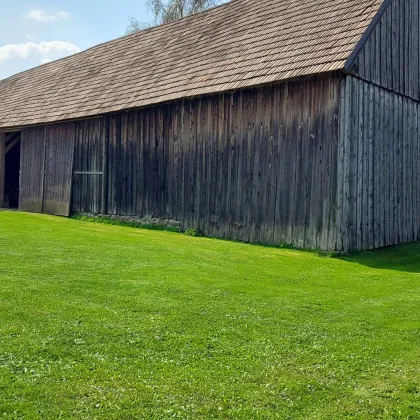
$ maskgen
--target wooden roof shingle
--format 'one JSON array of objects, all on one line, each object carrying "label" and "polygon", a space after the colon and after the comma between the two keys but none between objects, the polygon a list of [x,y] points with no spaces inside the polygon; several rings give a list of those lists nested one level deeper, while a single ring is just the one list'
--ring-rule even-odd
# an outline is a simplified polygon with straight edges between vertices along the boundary
[{"label": "wooden roof shingle", "polygon": [[0,81],[0,128],[7,128],[75,119],[187,97],[235,89],[284,80],[290,78],[343,69],[345,63],[381,6],[382,0],[232,0],[231,2],[181,20],[152,28],[96,46],[75,55],[35,68]]}]

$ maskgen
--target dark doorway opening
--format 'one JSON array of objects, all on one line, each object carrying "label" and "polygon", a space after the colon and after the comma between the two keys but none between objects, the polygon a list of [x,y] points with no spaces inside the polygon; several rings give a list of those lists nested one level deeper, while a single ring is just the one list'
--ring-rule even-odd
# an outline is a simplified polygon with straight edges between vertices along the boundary
[{"label": "dark doorway opening", "polygon": [[5,154],[5,206],[11,208],[19,208],[19,189],[20,167],[20,150],[21,146],[20,137],[20,131],[15,133],[10,133],[6,135]]}]

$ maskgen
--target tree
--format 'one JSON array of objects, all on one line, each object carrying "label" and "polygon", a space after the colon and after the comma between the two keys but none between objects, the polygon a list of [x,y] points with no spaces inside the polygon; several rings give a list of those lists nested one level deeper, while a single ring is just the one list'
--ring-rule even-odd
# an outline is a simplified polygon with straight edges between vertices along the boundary
[{"label": "tree", "polygon": [[[200,12],[216,5],[222,1],[220,0],[148,0],[147,6],[152,13],[154,17],[156,24],[160,24],[173,21],[192,14]],[[141,22],[134,18],[130,18],[126,33],[131,34],[150,27],[150,25]]]},{"label": "tree", "polygon": [[136,19],[137,18],[131,17],[129,19],[129,23],[126,30],[126,35],[129,35],[151,27],[151,23],[141,22]]}]

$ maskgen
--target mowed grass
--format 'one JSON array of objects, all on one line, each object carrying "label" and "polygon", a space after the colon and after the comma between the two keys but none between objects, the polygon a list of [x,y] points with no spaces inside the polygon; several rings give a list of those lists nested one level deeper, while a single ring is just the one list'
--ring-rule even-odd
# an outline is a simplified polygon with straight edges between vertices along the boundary
[{"label": "mowed grass", "polygon": [[140,418],[155,419],[178,418],[267,419],[420,418],[420,244],[415,244],[343,258],[324,258],[310,253],[261,247],[165,232],[152,231],[13,212],[0,212],[0,417],[38,419],[129,419]]}]

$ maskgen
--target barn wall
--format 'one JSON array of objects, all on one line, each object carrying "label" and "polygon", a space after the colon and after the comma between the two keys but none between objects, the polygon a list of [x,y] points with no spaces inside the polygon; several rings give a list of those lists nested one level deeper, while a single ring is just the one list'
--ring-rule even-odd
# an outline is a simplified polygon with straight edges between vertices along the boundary
[{"label": "barn wall", "polygon": [[418,0],[391,0],[373,31],[355,60],[354,76],[348,76],[343,83],[341,94],[339,161],[343,163],[339,168],[339,209],[338,218],[340,230],[338,247],[347,250],[376,248],[406,242],[419,240],[420,219],[419,148],[420,54],[420,4]]},{"label": "barn wall", "polygon": [[338,247],[347,250],[376,248],[404,242],[416,241],[420,239],[420,168],[419,103],[409,98],[394,93],[351,76],[348,76],[344,82],[341,98],[339,160],[342,164],[339,169],[339,222],[341,234],[338,236],[344,240]]},{"label": "barn wall", "polygon": [[[79,123],[76,137],[75,172],[104,171],[104,175],[74,175],[73,194],[73,211],[96,211],[116,215],[147,216],[180,221],[184,229],[198,228],[208,235],[247,241],[277,244],[287,243],[299,246],[334,249],[337,238],[336,221],[339,76],[325,76],[280,85],[172,103],[162,106],[109,115],[101,120]],[[101,204],[99,192],[103,178],[104,183],[103,196],[106,202]],[[101,159],[103,152],[107,157],[105,164]]]},{"label": "barn wall", "polygon": [[386,10],[355,62],[357,74],[363,79],[416,100],[420,100],[420,80],[419,75],[420,61],[420,0],[391,0]]},{"label": "barn wall", "polygon": [[[72,178],[71,211],[178,220],[184,229],[197,228],[208,235],[253,242],[276,244],[286,243],[302,247],[335,249],[339,234],[336,229],[337,193],[338,116],[341,76],[325,75],[278,85],[170,103],[160,106],[107,115],[100,118],[33,128],[23,129],[21,193],[25,203],[36,200],[40,211],[47,209],[49,193],[69,195],[71,191],[66,182]],[[54,171],[54,186],[43,174]],[[33,196],[41,187],[42,194],[35,200]],[[74,155],[67,148],[72,144]],[[39,189],[31,187],[34,180]],[[61,153],[54,152],[59,145]]]}]

